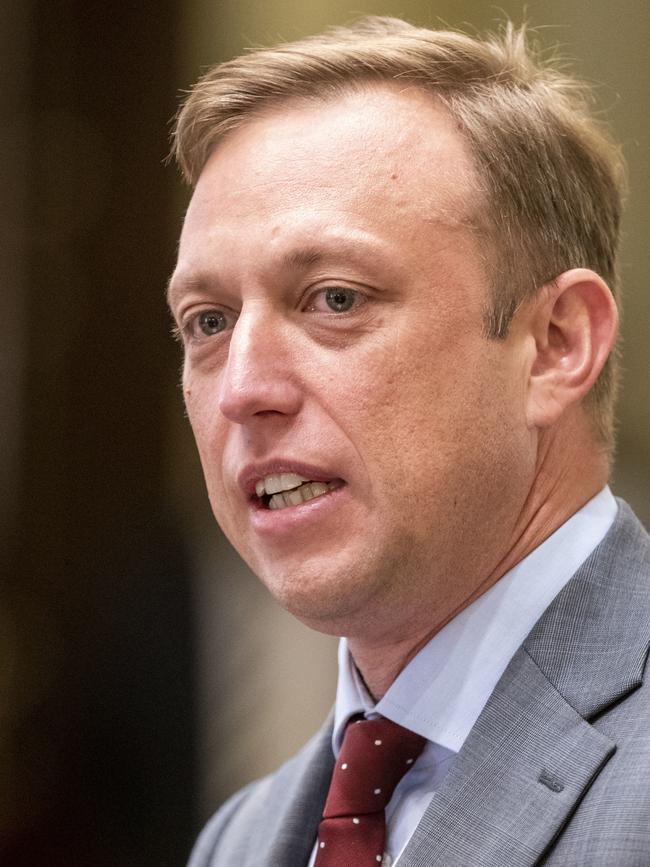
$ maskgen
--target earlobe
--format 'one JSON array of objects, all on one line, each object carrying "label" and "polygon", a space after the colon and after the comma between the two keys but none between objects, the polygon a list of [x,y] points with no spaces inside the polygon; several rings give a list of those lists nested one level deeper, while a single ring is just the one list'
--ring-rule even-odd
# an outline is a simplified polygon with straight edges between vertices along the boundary
[{"label": "earlobe", "polygon": [[618,327],[618,312],[610,288],[596,273],[587,269],[573,269],[560,275],[557,279],[540,290],[530,321],[530,330],[534,340],[535,352],[529,378],[527,400],[527,419],[530,428],[548,428],[557,422],[566,410],[580,402],[591,389],[615,343]]}]

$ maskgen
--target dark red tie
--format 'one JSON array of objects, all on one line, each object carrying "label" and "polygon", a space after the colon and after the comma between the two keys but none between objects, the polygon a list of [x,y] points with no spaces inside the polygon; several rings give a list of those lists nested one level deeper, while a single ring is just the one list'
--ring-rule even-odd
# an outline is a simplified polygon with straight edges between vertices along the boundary
[{"label": "dark red tie", "polygon": [[383,859],[385,840],[385,820],[384,809],[390,800],[397,784],[418,757],[426,742],[424,738],[384,718],[375,720],[362,720],[348,724],[332,778],[318,833],[316,867],[376,867]]}]

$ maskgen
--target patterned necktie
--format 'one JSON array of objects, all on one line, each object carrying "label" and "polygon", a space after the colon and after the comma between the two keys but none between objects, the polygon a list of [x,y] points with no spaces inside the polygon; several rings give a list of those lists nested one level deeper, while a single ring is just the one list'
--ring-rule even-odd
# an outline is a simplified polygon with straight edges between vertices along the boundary
[{"label": "patterned necktie", "polygon": [[424,747],[426,739],[387,719],[362,720],[348,724],[333,775],[319,828],[315,867],[376,867],[383,859],[385,840],[385,819],[384,810],[401,778],[409,769]]}]

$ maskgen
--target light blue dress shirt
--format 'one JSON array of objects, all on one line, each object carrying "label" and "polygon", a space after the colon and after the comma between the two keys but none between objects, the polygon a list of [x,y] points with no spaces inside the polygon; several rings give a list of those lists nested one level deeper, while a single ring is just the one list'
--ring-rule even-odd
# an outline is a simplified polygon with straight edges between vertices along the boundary
[{"label": "light blue dress shirt", "polygon": [[381,715],[425,737],[428,742],[419,758],[398,785],[386,809],[387,838],[384,866],[395,865],[440,784],[509,662],[543,612],[607,533],[616,515],[618,504],[607,486],[485,593],[462,611],[428,642],[407,665],[378,703],[373,701],[360,678],[344,637],[339,645],[339,669],[333,737],[334,754],[338,755],[348,719],[359,712],[370,718]]}]

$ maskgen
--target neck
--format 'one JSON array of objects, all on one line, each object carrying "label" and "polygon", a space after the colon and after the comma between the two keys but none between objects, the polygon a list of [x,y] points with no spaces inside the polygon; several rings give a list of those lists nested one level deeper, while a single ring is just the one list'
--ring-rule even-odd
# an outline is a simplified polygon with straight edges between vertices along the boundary
[{"label": "neck", "polygon": [[[348,643],[351,653],[369,691],[375,700],[381,698],[406,665],[430,639],[461,611],[482,595],[518,563],[526,557],[605,486],[609,471],[609,463],[606,455],[594,447],[590,434],[579,425],[573,426],[566,425],[563,431],[541,436],[533,482],[514,522],[514,529],[493,565],[474,581],[463,602],[452,610],[440,611],[439,599],[432,600],[432,609],[440,614],[437,622],[411,632],[400,623],[399,635],[384,635],[377,641],[349,636]],[[415,611],[411,623],[419,622]]]}]

